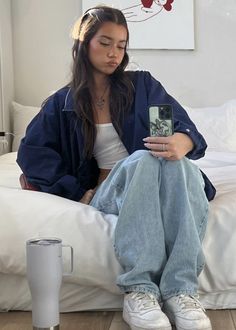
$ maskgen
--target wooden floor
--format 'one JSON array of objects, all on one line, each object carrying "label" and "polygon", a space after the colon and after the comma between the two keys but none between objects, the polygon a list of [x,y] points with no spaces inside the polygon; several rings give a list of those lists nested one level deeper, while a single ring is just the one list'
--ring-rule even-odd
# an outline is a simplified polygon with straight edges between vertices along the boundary
[{"label": "wooden floor", "polygon": [[[61,314],[60,319],[60,330],[127,330],[131,329],[123,322],[121,312],[77,312],[75,313],[71,313]],[[31,313],[27,312],[9,312],[7,313],[0,313],[0,330],[32,330],[31,317]],[[213,330],[236,330],[236,310],[224,310],[218,311],[208,310],[207,313],[211,320]]]}]

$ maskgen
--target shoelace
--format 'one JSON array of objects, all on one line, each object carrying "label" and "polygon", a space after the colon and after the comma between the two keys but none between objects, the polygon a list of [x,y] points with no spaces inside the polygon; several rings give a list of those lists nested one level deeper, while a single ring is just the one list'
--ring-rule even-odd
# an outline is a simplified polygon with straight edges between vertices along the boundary
[{"label": "shoelace", "polygon": [[198,299],[198,296],[190,295],[184,295],[182,294],[178,296],[178,302],[183,309],[200,309],[204,311],[205,313],[205,311],[204,307],[203,307]]},{"label": "shoelace", "polygon": [[135,292],[132,294],[132,298],[137,301],[141,304],[142,304],[143,308],[147,309],[155,306],[159,306],[159,305],[156,299],[153,295],[146,293],[139,292]]}]

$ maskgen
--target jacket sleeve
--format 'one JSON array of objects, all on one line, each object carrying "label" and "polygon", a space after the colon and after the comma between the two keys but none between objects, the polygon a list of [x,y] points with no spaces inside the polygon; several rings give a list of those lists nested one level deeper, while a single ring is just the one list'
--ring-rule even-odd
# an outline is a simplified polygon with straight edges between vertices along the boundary
[{"label": "jacket sleeve", "polygon": [[62,122],[61,112],[59,101],[55,96],[49,98],[39,113],[31,122],[27,128],[25,137],[22,140],[18,151],[17,162],[21,168],[28,182],[34,186],[40,191],[58,195],[67,198],[78,201],[82,197],[86,190],[81,185],[77,177],[69,174],[68,165],[64,160],[65,158],[62,153],[62,144],[66,141],[62,141],[64,128]]},{"label": "jacket sleeve", "polygon": [[149,72],[146,72],[146,81],[148,88],[148,94],[149,104],[154,104],[158,98],[158,104],[170,104],[173,106],[174,126],[174,132],[180,132],[186,134],[190,137],[194,144],[194,149],[185,156],[194,160],[198,159],[204,156],[207,145],[205,140],[201,134],[198,131],[194,123],[192,122],[187,113],[184,109],[173,97],[168,94],[160,82],[153,78]]}]

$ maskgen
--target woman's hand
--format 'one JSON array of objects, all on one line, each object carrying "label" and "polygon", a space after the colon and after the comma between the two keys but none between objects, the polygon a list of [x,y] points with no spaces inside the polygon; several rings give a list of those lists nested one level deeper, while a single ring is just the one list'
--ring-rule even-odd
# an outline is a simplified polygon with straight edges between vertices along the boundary
[{"label": "woman's hand", "polygon": [[82,198],[78,201],[81,203],[86,204],[88,205],[92,199],[96,191],[96,189],[91,189],[87,191],[86,191]]},{"label": "woman's hand", "polygon": [[148,137],[142,140],[145,142],[144,144],[146,148],[150,149],[152,155],[156,157],[160,157],[164,158],[168,160],[178,160],[182,159],[185,155],[193,149],[194,145],[190,137],[187,135],[183,133],[179,133],[177,132],[170,136],[166,137]]}]

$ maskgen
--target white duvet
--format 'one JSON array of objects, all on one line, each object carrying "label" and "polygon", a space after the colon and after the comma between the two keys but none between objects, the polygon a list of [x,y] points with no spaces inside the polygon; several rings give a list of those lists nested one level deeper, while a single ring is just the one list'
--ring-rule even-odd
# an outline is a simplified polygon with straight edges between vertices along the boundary
[{"label": "white duvet", "polygon": [[[106,216],[91,207],[62,198],[44,193],[21,190],[18,179],[21,172],[15,162],[16,153],[10,153],[0,157],[0,276],[0,282],[8,274],[15,276],[20,275],[25,276],[26,267],[25,256],[25,242],[30,238],[42,236],[50,236],[62,238],[64,244],[71,244],[74,249],[74,275],[64,278],[64,283],[78,285],[87,288],[97,287],[115,295],[119,294],[115,281],[117,274],[122,271],[114,255],[111,238],[117,220],[115,216],[111,215]],[[236,256],[235,252],[236,234],[236,153],[208,152],[204,159],[195,162],[208,176],[217,188],[217,194],[215,198],[210,204],[210,211],[209,222],[204,242],[204,248],[206,259],[206,266],[200,277],[200,286],[199,291],[202,300],[207,308],[236,308]],[[69,262],[70,256],[65,253],[63,257],[65,270],[69,269]],[[0,298],[0,309],[4,307]]]}]

